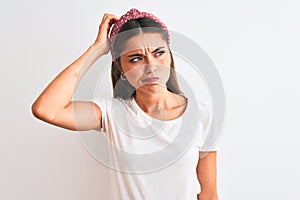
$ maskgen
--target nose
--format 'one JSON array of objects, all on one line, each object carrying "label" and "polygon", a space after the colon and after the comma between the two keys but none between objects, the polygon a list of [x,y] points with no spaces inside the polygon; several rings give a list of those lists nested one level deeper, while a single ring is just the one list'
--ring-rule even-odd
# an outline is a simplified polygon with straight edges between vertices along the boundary
[{"label": "nose", "polygon": [[145,69],[146,73],[152,73],[156,71],[157,69],[157,65],[155,61],[155,57],[154,59],[153,56],[151,56],[151,55],[147,57],[147,64],[146,62]]}]

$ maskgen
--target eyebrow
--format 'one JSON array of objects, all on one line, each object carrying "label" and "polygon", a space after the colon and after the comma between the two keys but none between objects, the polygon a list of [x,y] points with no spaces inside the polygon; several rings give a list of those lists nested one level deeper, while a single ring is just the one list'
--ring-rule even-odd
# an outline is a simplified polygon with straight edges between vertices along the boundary
[{"label": "eyebrow", "polygon": [[[157,48],[151,53],[155,53],[160,50],[166,47],[164,46],[162,46]],[[129,57],[141,56],[143,54],[136,53],[135,54],[131,54],[126,57]]]}]

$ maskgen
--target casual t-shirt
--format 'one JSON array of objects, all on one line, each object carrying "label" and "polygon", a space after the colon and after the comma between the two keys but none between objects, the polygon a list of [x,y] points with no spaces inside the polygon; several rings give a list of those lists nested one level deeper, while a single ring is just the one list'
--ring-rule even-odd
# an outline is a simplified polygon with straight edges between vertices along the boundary
[{"label": "casual t-shirt", "polygon": [[109,144],[108,150],[109,158],[107,165],[111,168],[108,182],[110,191],[109,192],[110,200],[196,200],[197,196],[200,192],[200,185],[197,176],[196,168],[199,157],[199,151],[214,151],[218,149],[217,141],[207,141],[209,129],[213,124],[208,107],[199,102],[192,102],[188,99],[188,103],[184,112],[180,117],[170,120],[161,120],[151,117],[142,110],[136,102],[134,97],[125,100],[120,98],[94,98],[92,101],[98,105],[102,112],[102,126],[100,130],[106,137]]}]

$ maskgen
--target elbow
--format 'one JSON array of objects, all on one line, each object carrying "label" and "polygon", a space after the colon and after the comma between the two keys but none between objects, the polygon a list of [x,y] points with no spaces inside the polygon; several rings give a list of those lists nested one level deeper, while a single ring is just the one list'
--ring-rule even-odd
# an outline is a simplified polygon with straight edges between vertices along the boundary
[{"label": "elbow", "polygon": [[55,115],[50,111],[46,108],[46,106],[40,104],[40,103],[36,101],[32,104],[31,109],[31,111],[34,117],[35,117],[43,121],[50,122],[54,120],[55,119]]}]

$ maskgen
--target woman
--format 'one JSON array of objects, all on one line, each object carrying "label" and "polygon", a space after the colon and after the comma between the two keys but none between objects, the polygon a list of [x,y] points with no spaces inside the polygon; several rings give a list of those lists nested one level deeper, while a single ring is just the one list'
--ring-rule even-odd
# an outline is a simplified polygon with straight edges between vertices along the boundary
[{"label": "woman", "polygon": [[[160,20],[150,13],[140,12],[136,9],[132,9],[120,18],[112,14],[104,14],[96,40],[86,52],[61,72],[47,87],[32,105],[32,112],[37,118],[54,125],[71,130],[100,130],[106,134],[112,144],[125,152],[135,155],[138,153],[143,156],[140,160],[134,158],[129,164],[123,160],[113,164],[124,170],[114,172],[111,185],[113,191],[109,199],[172,199],[185,200],[189,199],[212,200],[218,200],[216,184],[216,149],[206,149],[199,146],[202,132],[197,132],[196,139],[191,142],[192,146],[184,145],[185,149],[178,150],[184,142],[179,140],[179,145],[171,145],[173,149],[165,156],[147,157],[148,154],[154,155],[154,150],[163,149],[170,144],[176,143],[174,138],[178,136],[181,122],[191,106],[190,100],[180,90],[177,82],[172,54],[169,47],[169,34],[167,28]],[[110,49],[112,56],[112,64],[111,73],[114,91],[114,99],[108,99],[95,98],[92,102],[71,100],[79,82],[89,68],[101,56],[107,54]],[[144,129],[135,129],[148,121],[161,123],[159,134],[153,135],[154,129],[148,124]],[[174,151],[177,159],[170,160]],[[195,129],[205,131],[207,127],[204,123],[203,129]],[[199,152],[207,155],[199,158]],[[127,173],[129,172],[146,172],[144,173]],[[203,114],[206,109],[200,110]],[[165,162],[168,158],[171,162]],[[126,169],[122,165],[126,163]]]}]

